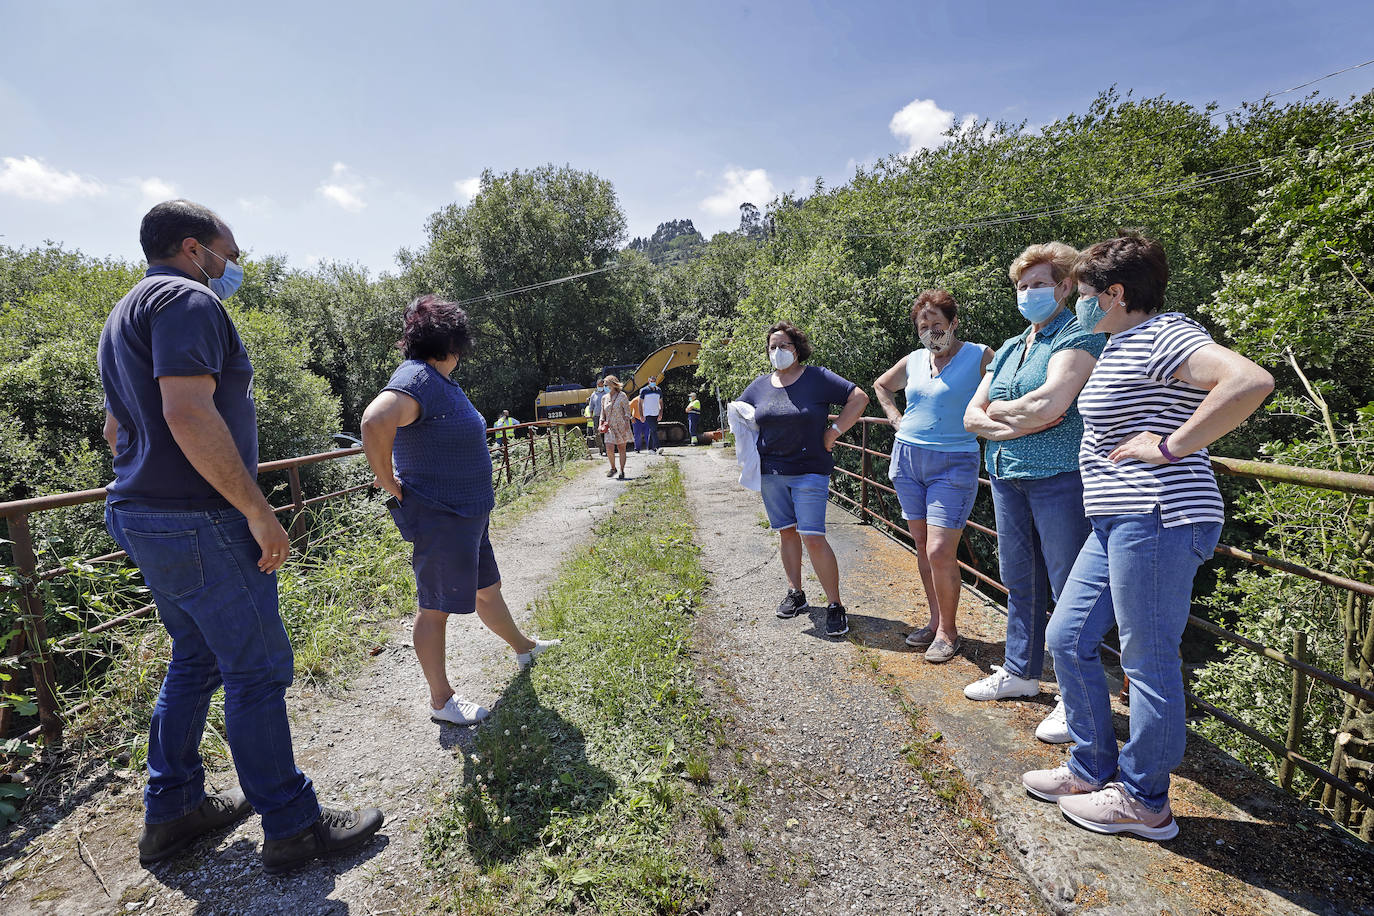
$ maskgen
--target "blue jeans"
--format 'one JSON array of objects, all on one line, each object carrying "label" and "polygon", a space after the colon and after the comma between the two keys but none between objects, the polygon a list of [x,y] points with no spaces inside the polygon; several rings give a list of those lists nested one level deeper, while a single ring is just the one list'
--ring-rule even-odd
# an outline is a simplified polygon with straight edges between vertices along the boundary
[{"label": "blue jeans", "polygon": [[[1219,523],[1197,523],[1165,528],[1158,509],[1150,513],[1091,518],[1092,530],[1071,572],[1047,632],[1074,747],[1067,764],[1078,777],[1100,784],[1116,778],[1132,796],[1153,810],[1161,810],[1167,801],[1171,773],[1182,760],[1186,744],[1185,699],[1179,647],[1190,609],[1193,579],[1199,566],[1211,556],[1221,534]],[[1123,668],[1130,681],[1130,737],[1118,754],[1107,683],[1097,647],[1115,622],[1119,629]]]},{"label": "blue jeans", "polygon": [[647,439],[646,426],[645,421],[632,418],[632,430],[634,442],[634,450],[637,452],[646,446]]},{"label": "blue jeans", "polygon": [[264,835],[272,840],[298,833],[319,818],[320,808],[310,780],[295,766],[284,695],[293,678],[293,653],[279,613],[276,576],[257,570],[261,552],[243,515],[235,510],[169,511],[123,504],[106,506],[106,524],[111,535],[139,567],[172,641],[172,657],[153,712],[149,738],[145,820],[149,825],[169,822],[196,809],[204,797],[204,770],[198,750],[212,695],[223,684],[226,735],[244,794],[262,819]]},{"label": "blue jeans", "polygon": [[659,418],[656,414],[652,416],[646,415],[645,421],[647,446],[649,450],[656,451],[660,448],[658,436],[658,424]]},{"label": "blue jeans", "polygon": [[1084,514],[1082,481],[1079,472],[1072,471],[1040,479],[990,477],[998,540],[998,555],[1001,578],[1009,592],[1003,669],[1021,678],[1039,679],[1043,672],[1050,597],[1057,600],[1092,527]]},{"label": "blue jeans", "polygon": [[690,412],[686,414],[687,418],[689,441],[689,445],[695,443],[698,433],[698,428],[699,414],[694,412]]}]

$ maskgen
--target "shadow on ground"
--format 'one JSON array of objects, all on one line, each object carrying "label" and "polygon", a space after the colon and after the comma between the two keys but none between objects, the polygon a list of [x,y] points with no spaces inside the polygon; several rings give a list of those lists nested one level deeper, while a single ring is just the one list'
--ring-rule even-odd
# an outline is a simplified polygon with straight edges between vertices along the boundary
[{"label": "shadow on ground", "polygon": [[[554,710],[542,704],[527,669],[514,678],[500,697],[489,720],[471,732],[471,741],[463,744],[463,782],[446,798],[428,833],[429,846],[442,851],[460,836],[474,860],[483,866],[508,862],[541,843],[541,837],[555,811],[572,808],[581,811],[596,810],[614,790],[613,777],[587,760],[584,732]],[[441,740],[449,741],[448,733],[460,730],[445,725]]]}]

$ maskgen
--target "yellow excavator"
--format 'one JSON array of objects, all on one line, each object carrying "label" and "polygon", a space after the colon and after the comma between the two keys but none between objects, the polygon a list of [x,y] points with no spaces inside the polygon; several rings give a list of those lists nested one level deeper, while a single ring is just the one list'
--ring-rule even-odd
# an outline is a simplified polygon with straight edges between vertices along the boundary
[{"label": "yellow excavator", "polygon": [[[652,376],[661,380],[667,371],[697,364],[701,344],[697,341],[682,340],[659,348],[638,364],[614,365],[602,366],[597,374],[598,378],[612,373],[620,379],[627,395],[633,398],[637,389]],[[535,403],[535,419],[550,420],[562,425],[573,426],[587,423],[582,411],[596,389],[571,384],[550,386],[538,393]],[[671,421],[660,421],[658,429],[660,439],[665,445],[686,442],[688,434],[684,423]]]}]

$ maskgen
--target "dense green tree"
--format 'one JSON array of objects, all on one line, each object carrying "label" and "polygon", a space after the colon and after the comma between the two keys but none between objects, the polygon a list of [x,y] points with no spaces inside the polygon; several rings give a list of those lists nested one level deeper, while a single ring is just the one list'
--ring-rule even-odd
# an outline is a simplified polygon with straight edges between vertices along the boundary
[{"label": "dense green tree", "polygon": [[[549,165],[526,171],[484,172],[479,192],[469,205],[452,204],[434,213],[427,222],[428,241],[423,248],[400,254],[408,282],[466,302],[480,336],[477,354],[458,369],[458,378],[487,416],[506,406],[520,419],[528,419],[537,390],[560,379],[590,382],[595,367],[640,358],[642,347],[635,319],[645,292],[648,263],[635,252],[621,253],[626,224],[611,183],[591,173]],[[577,278],[550,285],[535,284],[568,277]]]}]

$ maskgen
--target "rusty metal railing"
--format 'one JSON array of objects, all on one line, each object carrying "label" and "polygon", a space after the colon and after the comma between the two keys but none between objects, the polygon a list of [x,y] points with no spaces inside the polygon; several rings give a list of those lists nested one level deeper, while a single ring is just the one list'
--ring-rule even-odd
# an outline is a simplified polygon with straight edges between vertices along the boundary
[{"label": "rusty metal railing", "polygon": [[[52,650],[71,647],[83,637],[104,632],[151,613],[156,605],[149,603],[49,644],[44,601],[39,589],[40,583],[71,573],[66,564],[40,570],[29,519],[42,512],[103,501],[107,490],[101,488],[0,503],[0,517],[6,521],[16,575],[14,585],[0,588],[16,595],[22,627],[9,648],[10,657],[28,657],[29,672],[35,693],[39,725],[20,736],[27,740],[41,736],[51,746],[61,742],[64,716],[58,708],[56,678]],[[566,448],[559,425],[546,420],[488,429],[488,435],[510,430],[511,436],[496,436],[491,447],[494,478],[504,477],[508,484],[514,481],[517,467],[522,477],[538,469],[537,440],[546,438],[548,461],[551,466],[564,461]],[[305,537],[305,510],[325,502],[372,489],[371,483],[352,486],[306,499],[299,472],[302,467],[362,455],[364,449],[355,447],[260,463],[257,475],[286,471],[290,502],[272,508],[277,513],[291,513],[286,527],[294,545]],[[9,737],[13,719],[11,707],[0,707],[0,742]],[[88,564],[125,560],[125,552],[117,551],[79,561]],[[66,717],[78,715],[90,704],[82,703],[65,712]],[[535,435],[539,429],[550,429],[546,436]],[[11,684],[8,692],[17,693],[21,687]],[[511,456],[515,451],[527,451],[524,455]],[[516,433],[527,429],[523,437]]]},{"label": "rusty metal railing", "polygon": [[[1298,768],[1323,784],[1357,800],[1374,813],[1374,795],[1299,753],[1307,679],[1318,681],[1346,695],[1374,703],[1374,692],[1309,663],[1305,658],[1306,633],[1297,632],[1291,654],[1256,642],[1190,613],[1188,624],[1236,646],[1289,668],[1292,674],[1288,729],[1283,741],[1262,733],[1229,712],[1185,690],[1188,700],[1198,709],[1267,749],[1280,763],[1280,786],[1290,790],[1294,770]],[[914,540],[907,529],[871,507],[873,493],[896,495],[895,489],[878,481],[873,474],[873,459],[890,460],[890,453],[870,448],[869,429],[874,426],[891,426],[885,418],[863,417],[859,419],[859,443],[839,441],[835,445],[860,455],[859,473],[836,465],[836,473],[858,482],[859,496],[857,500],[831,487],[830,497],[857,514],[862,522],[876,522],[914,550]],[[1210,464],[1220,474],[1374,497],[1374,476],[1363,475],[1213,456]],[[1215,550],[1216,555],[1298,576],[1364,596],[1374,597],[1374,585],[1287,560],[1220,543]],[[959,567],[984,584],[1006,595],[1008,589],[993,575],[979,567],[965,531],[964,539],[972,562],[957,560]],[[970,520],[967,527],[997,539],[996,530]],[[1366,815],[1362,838],[1368,840],[1374,816]],[[1105,643],[1102,648],[1119,660],[1120,652]],[[980,484],[989,488],[992,482],[980,476]]]}]

